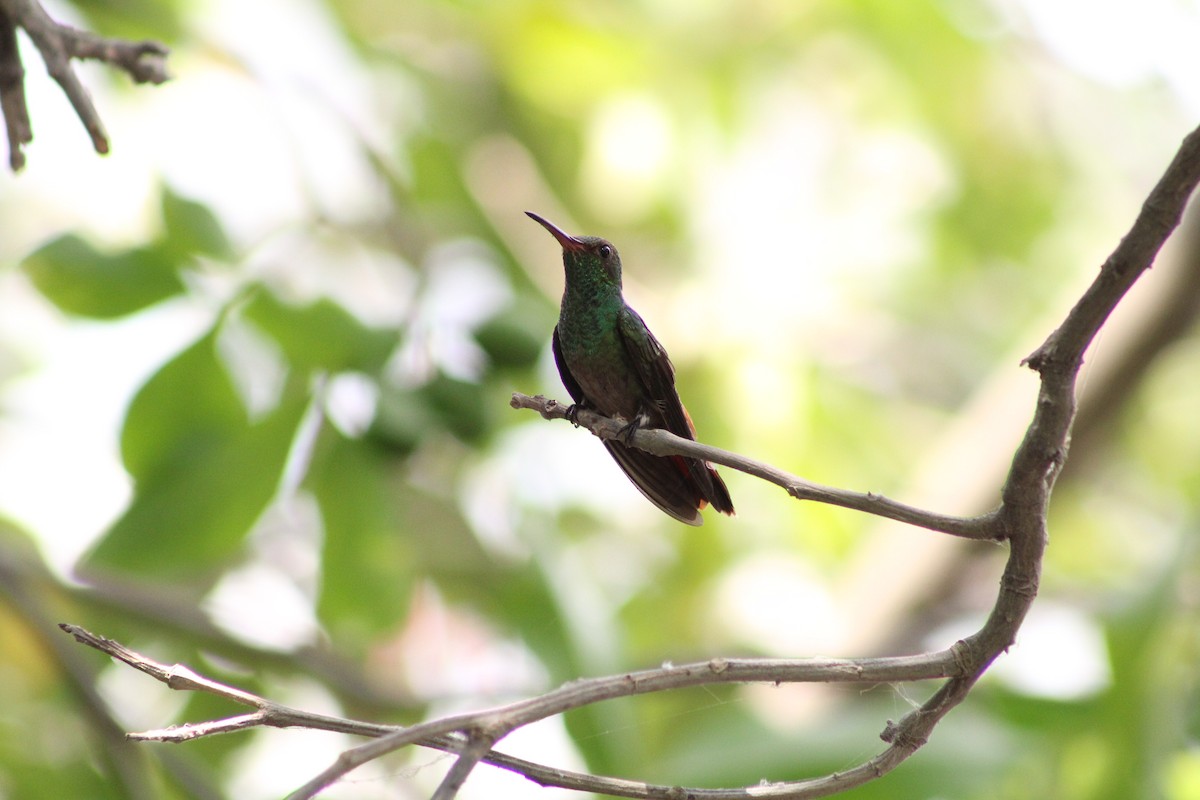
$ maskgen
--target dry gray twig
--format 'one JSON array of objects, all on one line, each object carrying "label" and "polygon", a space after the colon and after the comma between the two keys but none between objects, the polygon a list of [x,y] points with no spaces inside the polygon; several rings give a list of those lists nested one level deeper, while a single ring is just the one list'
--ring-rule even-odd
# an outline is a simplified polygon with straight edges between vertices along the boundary
[{"label": "dry gray twig", "polygon": [[[293,798],[311,797],[354,768],[411,743],[460,754],[470,742],[455,732],[501,729],[504,733],[528,723],[605,699],[718,683],[797,683],[806,682],[875,684],[950,677],[961,672],[961,657],[956,648],[916,656],[852,659],[713,659],[704,662],[667,666],[622,675],[576,681],[543,695],[496,709],[435,720],[406,728],[356,721],[294,709],[201,675],[183,664],[165,665],[129,649],[120,643],[73,625],[63,624],[59,626],[78,641],[147,674],[177,691],[203,691],[254,709],[254,713],[127,734],[131,740],[179,743],[206,736],[258,727],[301,727],[367,736],[376,739],[344,753],[337,763],[292,794]],[[539,784],[629,797],[665,797],[671,788],[559,770],[491,751],[480,756],[483,761],[521,774]]]},{"label": "dry gray twig", "polygon": [[[699,458],[744,472],[779,486],[796,499],[820,502],[860,511],[968,539],[986,540],[995,539],[996,529],[992,523],[993,513],[974,517],[957,517],[924,510],[892,500],[879,494],[855,492],[814,483],[743,455],[677,436],[666,430],[642,428],[633,433],[631,441],[634,446],[658,455],[681,455]],[[625,421],[605,417],[587,409],[578,408],[574,420],[600,438],[626,440],[629,435]],[[514,392],[510,402],[512,408],[536,410],[546,419],[568,419],[567,410],[571,407],[541,395],[530,396]]]},{"label": "dry gray twig", "polygon": [[103,37],[56,22],[36,0],[0,0],[0,111],[5,119],[10,154],[9,161],[12,171],[19,171],[25,164],[23,147],[32,141],[32,129],[24,92],[24,70],[16,40],[16,29],[23,29],[37,48],[51,76],[59,85],[87,130],[97,153],[109,152],[109,141],[102,122],[87,90],[80,81],[71,64],[71,59],[90,59],[104,61],[127,72],[135,82],[160,84],[169,79],[166,69],[167,46],[155,41],[131,42]]}]

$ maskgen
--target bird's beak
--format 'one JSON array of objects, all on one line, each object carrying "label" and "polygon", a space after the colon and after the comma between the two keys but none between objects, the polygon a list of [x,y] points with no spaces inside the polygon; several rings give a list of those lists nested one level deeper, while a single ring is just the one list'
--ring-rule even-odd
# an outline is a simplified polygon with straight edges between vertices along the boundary
[{"label": "bird's beak", "polygon": [[578,239],[566,233],[550,222],[542,217],[532,212],[527,211],[526,214],[545,228],[551,233],[560,244],[565,251],[580,251],[585,249],[585,245]]}]

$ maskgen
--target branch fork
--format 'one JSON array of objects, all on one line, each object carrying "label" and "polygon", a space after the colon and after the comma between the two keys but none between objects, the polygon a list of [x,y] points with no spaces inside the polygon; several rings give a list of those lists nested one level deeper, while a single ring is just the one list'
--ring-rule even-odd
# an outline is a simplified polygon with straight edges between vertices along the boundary
[{"label": "branch fork", "polygon": [[23,28],[37,48],[51,77],[57,82],[88,132],[96,153],[106,154],[110,147],[107,134],[89,93],[80,81],[71,64],[71,59],[87,59],[103,61],[126,72],[137,83],[160,84],[170,79],[166,69],[167,46],[155,41],[132,42],[103,37],[54,21],[37,0],[0,0],[0,112],[4,117],[9,145],[9,164],[13,172],[21,170],[25,163],[24,146],[33,141],[32,127],[24,92],[24,71],[15,31]]},{"label": "branch fork", "polygon": [[[1113,309],[1154,258],[1179,221],[1187,201],[1200,181],[1200,129],[1188,135],[1133,225],[1066,319],[1024,363],[1039,373],[1041,383],[1030,426],[1015,454],[996,509],[976,517],[955,517],[908,506],[873,493],[859,493],[814,484],[766,464],[658,430],[639,429],[630,438],[630,444],[655,454],[701,458],[773,482],[794,498],[836,505],[969,539],[1009,543],[1009,554],[989,618],[977,632],[940,651],[915,656],[857,659],[746,659],[726,658],[577,681],[532,698],[487,710],[437,719],[406,728],[377,725],[298,711],[206,678],[183,666],[167,667],[72,625],[62,627],[82,642],[113,656],[178,690],[210,692],[255,709],[253,713],[172,729],[131,734],[131,738],[178,741],[262,725],[332,730],[372,737],[372,741],[351,749],[290,796],[295,800],[313,797],[358,766],[384,754],[414,744],[455,753],[455,762],[434,795],[434,800],[451,800],[477,764],[483,762],[516,772],[539,784],[632,798],[724,800],[735,797],[792,800],[827,796],[882,777],[922,747],[942,718],[965,698],[992,662],[1011,645],[1036,596],[1047,537],[1046,519],[1051,493],[1066,456],[1075,409],[1075,387],[1084,353]],[[927,701],[897,721],[887,721],[880,736],[888,746],[858,766],[817,778],[730,789],[685,788],[569,772],[514,758],[491,748],[508,733],[534,721],[607,699],[716,683],[848,682],[870,684],[931,679],[945,680]],[[535,410],[547,419],[570,419],[606,440],[627,435],[625,423],[580,408],[569,418],[568,407],[552,399],[514,393],[512,407]],[[1,10],[15,0],[0,0]]]}]

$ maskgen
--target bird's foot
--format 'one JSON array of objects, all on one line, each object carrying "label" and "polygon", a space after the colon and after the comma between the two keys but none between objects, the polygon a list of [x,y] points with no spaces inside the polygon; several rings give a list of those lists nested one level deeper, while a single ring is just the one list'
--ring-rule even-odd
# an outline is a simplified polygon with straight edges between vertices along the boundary
[{"label": "bird's foot", "polygon": [[573,403],[567,407],[564,413],[565,418],[575,426],[579,428],[578,415],[580,408],[579,404]]},{"label": "bird's foot", "polygon": [[625,444],[628,446],[633,446],[633,437],[639,429],[643,427],[648,420],[645,414],[639,414],[632,420],[622,427],[618,433],[618,438],[623,439]]}]

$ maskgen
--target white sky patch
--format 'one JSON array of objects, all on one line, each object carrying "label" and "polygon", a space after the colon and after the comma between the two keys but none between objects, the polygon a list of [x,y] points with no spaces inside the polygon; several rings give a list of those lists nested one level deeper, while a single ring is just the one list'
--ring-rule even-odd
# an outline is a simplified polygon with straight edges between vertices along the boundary
[{"label": "white sky patch", "polygon": [[120,512],[131,495],[131,484],[119,460],[118,437],[124,412],[137,387],[171,355],[193,340],[208,322],[203,314],[185,304],[168,304],[117,322],[63,323],[52,310],[34,299],[22,275],[0,273],[0,294],[5,297],[0,315],[0,339],[20,342],[22,356],[38,367],[5,385],[0,398],[0,510],[39,535],[46,556],[57,569],[67,575],[75,561]]},{"label": "white sky patch", "polygon": [[371,247],[334,228],[308,227],[285,230],[254,249],[241,266],[241,275],[271,284],[286,302],[302,305],[327,297],[344,307],[368,326],[384,327],[401,325],[412,316],[420,280],[413,268],[396,254]]},{"label": "white sky patch", "polygon": [[676,143],[670,119],[662,105],[646,95],[628,94],[619,96],[601,105],[592,119],[587,131],[587,147],[580,177],[580,187],[587,201],[597,215],[616,224],[632,221],[640,217],[658,195]]},{"label": "white sky patch", "polygon": [[829,593],[808,562],[788,551],[775,552],[761,551],[731,566],[725,571],[715,592],[713,616],[729,635],[768,653],[783,656],[826,652],[830,643],[837,641],[837,630],[842,623]]},{"label": "white sky patch", "polygon": [[[1082,699],[1104,690],[1112,681],[1107,647],[1101,626],[1081,611],[1048,599],[1041,599],[1033,607],[1024,621],[1015,645],[997,659],[988,672],[989,679],[1001,680],[1016,691],[1032,696],[1065,701]],[[944,648],[954,641],[979,629],[984,621],[982,617],[956,620],[928,636],[927,645],[930,649]]]},{"label": "white sky patch", "polygon": [[1037,34],[1049,49],[1070,68],[1101,82],[1118,87],[1129,87],[1158,76],[1168,81],[1193,111],[1200,110],[1200,21],[1200,5],[1193,0],[1142,0],[1138,2],[1092,2],[1088,0],[1024,0],[1022,5]]},{"label": "white sky patch", "polygon": [[318,624],[313,614],[312,602],[290,577],[273,567],[259,563],[252,563],[227,573],[210,594],[205,603],[205,610],[216,623],[239,640],[263,647],[286,650],[313,642],[318,630]]},{"label": "white sky patch", "polygon": [[[252,238],[306,214],[310,206],[335,219],[356,219],[385,202],[385,194],[370,164],[363,159],[356,136],[373,143],[384,139],[384,124],[377,110],[384,106],[372,77],[339,34],[339,26],[322,4],[305,0],[258,0],[250,4],[233,0],[212,0],[196,17],[215,44],[246,65],[188,60],[175,67],[195,70],[179,82],[187,87],[173,115],[156,109],[154,117],[173,127],[159,148],[169,179],[179,188],[229,212],[224,218]],[[209,114],[197,114],[196,109],[213,109]],[[186,120],[189,131],[182,130],[179,120]]]},{"label": "white sky patch", "polygon": [[363,373],[347,372],[335,376],[329,381],[325,399],[325,408],[331,420],[342,432],[351,437],[358,437],[364,434],[374,419],[379,396],[378,385]]},{"label": "white sky patch", "polygon": [[[147,684],[147,675],[113,659],[101,669],[96,687],[125,730],[134,731],[162,728],[165,720],[175,719],[188,703],[190,692],[170,691],[166,686]],[[152,658],[160,656],[152,650],[142,650]]]},{"label": "white sky patch", "polygon": [[419,382],[432,376],[433,368],[439,368],[451,376],[466,380],[477,380],[486,366],[486,356],[472,335],[472,330],[502,308],[511,298],[512,292],[490,263],[493,254],[478,241],[464,239],[448,242],[433,249],[422,268],[425,283],[416,303],[408,334],[393,358],[397,381],[404,383]]},{"label": "white sky patch", "polygon": [[[618,468],[599,441],[585,432],[560,421],[555,423],[517,427],[504,435],[503,445],[497,448],[497,457],[488,461],[497,472],[511,502],[552,510],[574,505],[592,509],[597,515],[621,520],[624,527],[636,527],[644,524],[649,513],[662,514],[648,503]],[[477,511],[471,513],[472,520],[490,512],[481,504]],[[551,388],[550,396],[567,398],[566,390]],[[496,493],[499,489],[493,482],[489,492]],[[501,530],[493,530],[493,535],[502,536]],[[468,502],[468,512],[475,505]]]},{"label": "white sky patch", "polygon": [[[254,737],[250,743],[235,752],[230,766],[229,795],[244,800],[272,800],[285,796],[321,770],[331,765],[341,752],[363,742],[360,738],[329,732],[281,730],[262,727],[247,735]],[[384,800],[397,798],[397,782],[405,776],[394,766],[395,760],[383,759],[365,764],[322,793],[320,797],[335,800]],[[336,716],[345,712],[329,694],[316,683],[296,680],[289,687],[276,690],[275,699],[290,706]],[[433,760],[437,755],[420,752],[416,759]]]},{"label": "white sky patch", "polygon": [[274,339],[261,332],[254,326],[234,317],[221,326],[217,336],[216,346],[230,378],[252,418],[262,418],[278,405],[286,378],[287,364],[280,348]]},{"label": "white sky patch", "polygon": [[1023,693],[1034,696],[1062,700],[1075,700],[1084,698],[1104,690],[1112,681],[1106,644],[1101,627],[1086,615],[1071,607],[1043,600],[1034,606],[1021,628],[1016,645],[994,665],[991,674]]},{"label": "white sky patch", "polygon": [[155,193],[163,177],[176,189],[213,207],[236,240],[246,244],[308,215],[314,207],[333,219],[354,219],[386,205],[386,191],[358,147],[358,140],[385,141],[382,110],[391,105],[386,94],[404,92],[377,84],[338,34],[338,27],[321,4],[304,0],[213,0],[196,13],[197,23],[207,31],[211,47],[179,48],[170,55],[171,81],[159,86],[114,92],[102,75],[108,68],[88,63],[76,64],[109,132],[111,153],[102,158],[94,154],[85,131],[55,83],[44,73],[37,50],[19,36],[28,71],[26,85],[36,138],[27,151],[28,163],[17,184],[0,186],[0,206],[7,220],[0,255],[22,253],[59,229],[80,229],[105,242],[134,241],[156,220]]},{"label": "white sky patch", "polygon": [[723,161],[715,159],[702,179],[700,206],[693,227],[700,267],[719,276],[711,312],[717,328],[738,338],[769,333],[769,341],[754,342],[755,348],[781,342],[786,345],[815,318],[836,318],[848,308],[843,286],[849,281],[866,282],[921,257],[926,245],[915,233],[914,217],[930,212],[954,189],[952,176],[935,147],[916,133],[898,128],[866,128],[851,119],[844,119],[820,97],[792,87],[774,87],[756,101],[756,117],[734,151]]}]

